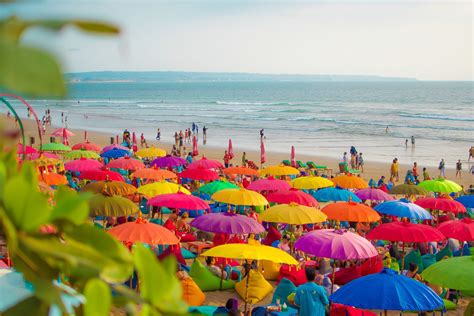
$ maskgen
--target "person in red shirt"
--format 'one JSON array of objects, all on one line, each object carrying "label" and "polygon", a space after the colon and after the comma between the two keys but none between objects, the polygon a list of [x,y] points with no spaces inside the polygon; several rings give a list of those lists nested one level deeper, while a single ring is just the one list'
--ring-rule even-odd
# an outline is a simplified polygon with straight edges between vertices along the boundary
[{"label": "person in red shirt", "polygon": [[231,157],[228,153],[226,149],[223,159],[224,161],[225,168],[228,168],[229,166],[230,161]]},{"label": "person in red shirt", "polygon": [[417,166],[417,162],[414,162],[412,170],[413,176],[415,180],[416,184],[418,181],[418,175],[419,177]]}]

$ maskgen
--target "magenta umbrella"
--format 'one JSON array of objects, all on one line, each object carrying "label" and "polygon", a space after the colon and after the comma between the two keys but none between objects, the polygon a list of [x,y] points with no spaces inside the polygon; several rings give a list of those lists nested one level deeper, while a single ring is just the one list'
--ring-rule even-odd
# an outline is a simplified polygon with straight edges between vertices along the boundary
[{"label": "magenta umbrella", "polygon": [[373,188],[364,188],[366,189],[362,189],[355,192],[355,195],[361,199],[362,200],[383,201],[391,201],[395,200],[392,196],[379,189]]},{"label": "magenta umbrella", "polygon": [[78,172],[82,172],[92,170],[98,170],[103,167],[102,163],[94,159],[80,158],[81,159],[74,160],[64,164],[65,169],[69,171]]},{"label": "magenta umbrella", "polygon": [[69,130],[65,128],[60,128],[58,129],[57,129],[51,133],[51,136],[60,137],[65,137],[63,136],[70,137],[76,135]]},{"label": "magenta umbrella", "polygon": [[113,145],[110,145],[103,147],[101,152],[103,153],[111,150],[115,148],[124,150],[129,151],[129,148],[116,144],[111,144]]},{"label": "magenta umbrella", "polygon": [[197,210],[209,210],[210,208],[208,204],[203,200],[197,197],[190,195],[185,194],[181,192],[170,194],[165,194],[159,195],[149,200],[147,203],[148,206],[165,207],[174,209]]},{"label": "magenta umbrella", "polygon": [[23,144],[19,143],[18,142],[17,149],[17,154],[20,155],[28,155],[38,153],[38,151],[32,147],[30,146],[25,146],[25,150],[23,150]]},{"label": "magenta umbrella", "polygon": [[206,181],[210,181],[219,179],[219,177],[218,173],[212,170],[208,169],[201,168],[197,168],[195,169],[187,169],[182,172],[178,174],[181,178],[185,178],[195,180]]},{"label": "magenta umbrella", "polygon": [[231,159],[235,157],[232,144],[232,140],[230,139],[229,138],[228,149],[228,153]]},{"label": "magenta umbrella", "polygon": [[287,190],[291,189],[291,188],[290,184],[286,181],[269,177],[270,178],[256,180],[249,184],[249,185],[247,189],[260,192],[261,191],[276,191]]},{"label": "magenta umbrella", "polygon": [[30,160],[35,160],[40,158],[40,157],[56,159],[60,160],[61,158],[57,155],[52,153],[44,152],[42,153],[34,153],[29,156]]},{"label": "magenta umbrella", "polygon": [[167,168],[181,166],[185,165],[187,162],[186,160],[180,157],[170,156],[172,155],[166,155],[168,156],[158,158],[152,161],[151,164],[152,167],[165,168]]},{"label": "magenta umbrella", "polygon": [[437,198],[432,197],[430,198],[421,198],[415,201],[414,203],[426,209],[437,210],[454,213],[454,214],[461,213],[466,213],[467,211],[463,204],[457,201],[450,199],[441,197]]},{"label": "magenta umbrella", "polygon": [[295,149],[293,145],[291,148],[291,166],[296,167]]},{"label": "magenta umbrella", "polygon": [[261,233],[265,231],[264,227],[254,219],[246,216],[227,212],[225,213],[209,213],[196,218],[190,223],[191,226],[203,231],[217,233],[234,234],[238,234]]},{"label": "magenta umbrella", "polygon": [[303,236],[296,241],[295,245],[295,249],[302,251],[312,256],[326,258],[341,260],[347,260],[364,259],[374,257],[378,255],[376,248],[366,239],[357,234],[345,230],[325,229],[313,231]]},{"label": "magenta umbrella", "polygon": [[287,190],[283,190],[271,193],[266,197],[269,203],[288,204],[295,203],[306,206],[319,208],[319,204],[317,200],[311,195],[293,188]]},{"label": "magenta umbrella", "polygon": [[205,157],[202,158],[202,159],[194,161],[194,162],[190,164],[187,168],[190,169],[204,168],[205,169],[216,169],[223,168],[223,166],[220,162],[216,160],[208,159]]}]

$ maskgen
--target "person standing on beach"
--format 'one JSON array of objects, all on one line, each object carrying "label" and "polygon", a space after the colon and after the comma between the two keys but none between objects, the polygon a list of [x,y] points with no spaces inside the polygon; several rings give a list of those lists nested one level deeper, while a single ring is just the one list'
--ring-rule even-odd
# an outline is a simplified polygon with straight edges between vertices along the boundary
[{"label": "person standing on beach", "polygon": [[387,134],[389,131],[389,126],[386,126],[385,133]]},{"label": "person standing on beach", "polygon": [[196,127],[196,125],[194,121],[192,124],[192,133],[195,133]]},{"label": "person standing on beach", "polygon": [[394,179],[395,182],[398,182],[399,180],[399,175],[398,168],[399,170],[398,158],[394,158],[390,168],[391,178]]},{"label": "person standing on beach", "polygon": [[160,128],[157,128],[156,140],[159,141],[161,140],[161,133]]},{"label": "person standing on beach", "polygon": [[263,139],[264,137],[264,129],[261,129],[260,132],[260,138]]},{"label": "person standing on beach", "polygon": [[347,156],[347,152],[344,152],[343,155],[343,163],[347,164],[348,162]]},{"label": "person standing on beach", "polygon": [[206,142],[207,140],[207,132],[208,128],[205,126],[204,125],[202,130],[203,132],[203,141]]},{"label": "person standing on beach", "polygon": [[462,164],[461,160],[459,158],[458,161],[456,164],[456,178],[457,178],[459,174],[459,178],[461,178]]},{"label": "person standing on beach", "polygon": [[229,167],[230,159],[231,159],[230,155],[229,155],[227,150],[226,149],[223,159],[225,168],[228,168]]},{"label": "person standing on beach", "polygon": [[412,174],[414,178],[416,185],[419,181],[418,180],[419,175],[417,167],[417,162],[414,162],[412,170]]},{"label": "person standing on beach", "polygon": [[140,137],[141,147],[142,147],[146,144],[146,140],[144,136],[144,133],[141,133]]},{"label": "person standing on beach", "polygon": [[179,144],[179,136],[177,132],[176,131],[174,135],[175,141],[175,146],[178,146]]},{"label": "person standing on beach", "polygon": [[241,162],[243,167],[245,167],[247,163],[246,154],[246,152],[243,152]]},{"label": "person standing on beach", "polygon": [[363,174],[364,172],[364,162],[363,158],[362,153],[359,153],[358,159],[358,163],[359,169],[360,169]]},{"label": "person standing on beach", "polygon": [[469,153],[468,162],[470,162],[471,158],[474,158],[474,146],[471,146],[470,150],[469,148]]},{"label": "person standing on beach", "polygon": [[304,316],[324,316],[326,313],[326,307],[329,303],[326,293],[323,287],[315,283],[316,273],[314,267],[306,267],[305,271],[307,283],[300,285],[296,290],[294,301],[295,301],[295,305],[299,306],[299,315]]},{"label": "person standing on beach", "polygon": [[445,169],[445,161],[443,157],[440,162],[438,167],[439,173],[439,177],[442,178],[446,178]]},{"label": "person standing on beach", "polygon": [[408,139],[405,139],[405,147],[408,148]]},{"label": "person standing on beach", "polygon": [[411,143],[413,149],[415,146],[415,137],[413,136],[411,136]]},{"label": "person standing on beach", "polygon": [[430,180],[431,180],[431,179],[428,172],[427,173],[427,169],[425,166],[423,169],[423,181]]}]

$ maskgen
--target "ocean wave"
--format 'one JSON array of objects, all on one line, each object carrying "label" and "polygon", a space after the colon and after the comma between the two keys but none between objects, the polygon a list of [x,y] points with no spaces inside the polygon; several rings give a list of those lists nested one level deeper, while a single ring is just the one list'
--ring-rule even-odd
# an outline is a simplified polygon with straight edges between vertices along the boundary
[{"label": "ocean wave", "polygon": [[432,115],[418,114],[400,113],[399,115],[403,117],[418,118],[423,119],[442,120],[455,121],[459,121],[474,122],[474,118],[462,117],[456,117],[440,115]]},{"label": "ocean wave", "polygon": [[292,105],[288,102],[247,102],[227,101],[216,101],[213,103],[220,105],[254,105],[258,106],[267,105]]}]

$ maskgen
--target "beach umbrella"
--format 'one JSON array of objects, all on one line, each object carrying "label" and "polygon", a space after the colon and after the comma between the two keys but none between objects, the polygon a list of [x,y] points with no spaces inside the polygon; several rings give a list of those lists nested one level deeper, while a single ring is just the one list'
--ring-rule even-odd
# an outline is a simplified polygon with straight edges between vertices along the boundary
[{"label": "beach umbrella", "polygon": [[69,171],[76,172],[82,172],[90,170],[98,170],[103,167],[103,164],[97,160],[84,158],[79,158],[81,159],[74,160],[64,164],[65,169]]},{"label": "beach umbrella", "polygon": [[259,220],[266,222],[279,223],[283,223],[293,225],[298,225],[311,224],[323,222],[326,220],[327,216],[319,210],[315,208],[296,204],[297,203],[291,203],[289,204],[281,204],[273,206],[269,208],[260,214]]},{"label": "beach umbrella", "polygon": [[422,187],[412,184],[400,184],[391,188],[389,191],[390,194],[399,195],[424,195],[428,193],[428,191]]},{"label": "beach umbrella", "polygon": [[182,192],[177,192],[179,193],[164,194],[156,196],[147,202],[147,206],[164,207],[172,209],[198,210],[209,210],[210,208],[206,202],[199,198],[192,195],[189,195]]},{"label": "beach umbrella", "polygon": [[51,186],[64,185],[68,184],[67,178],[63,175],[62,175],[55,173],[41,173],[38,178],[39,178],[39,181],[41,181]]},{"label": "beach umbrella", "polygon": [[85,185],[81,190],[87,192],[100,193],[104,195],[108,195],[110,196],[114,195],[127,196],[137,193],[137,189],[133,186],[127,183],[118,181],[96,181]]},{"label": "beach umbrella", "polygon": [[129,222],[115,226],[107,232],[123,242],[129,242],[133,243],[140,242],[150,245],[174,245],[180,242],[174,233],[162,226],[147,221],[140,218],[133,222]]},{"label": "beach umbrella", "polygon": [[278,166],[270,166],[260,170],[260,175],[265,176],[278,176],[295,175],[299,175],[300,173],[298,169],[288,166],[280,165],[276,165]]},{"label": "beach umbrella", "polygon": [[381,219],[377,212],[367,205],[353,202],[336,202],[326,205],[321,211],[326,214],[330,220],[344,221],[353,222],[375,222]]},{"label": "beach umbrella", "polygon": [[322,229],[309,232],[298,239],[295,244],[295,249],[299,250],[309,255],[322,258],[327,258],[339,260],[353,260],[371,258],[379,255],[375,247],[366,239],[357,234],[344,230],[326,229]]},{"label": "beach umbrella", "polygon": [[194,134],[193,139],[192,156],[194,157],[198,155],[199,155],[198,144],[197,136],[195,135]]},{"label": "beach umbrella", "polygon": [[63,129],[62,142],[65,145],[69,145],[68,137],[68,133],[66,129]]},{"label": "beach umbrella", "polygon": [[447,198],[441,197],[437,198],[431,197],[426,198],[417,199],[414,203],[417,205],[426,209],[436,210],[440,211],[449,212],[456,214],[461,213],[466,213],[467,211],[463,204],[457,201]]},{"label": "beach umbrella", "polygon": [[432,219],[431,214],[423,208],[415,204],[402,201],[388,201],[375,206],[374,208],[378,213],[404,218],[408,218],[412,220],[422,221],[423,220],[428,220]]},{"label": "beach umbrella", "polygon": [[81,172],[79,176],[79,179],[83,179],[95,181],[101,181],[105,180],[116,181],[120,181],[124,182],[124,180],[123,176],[116,172],[108,170],[87,170],[82,172]]},{"label": "beach umbrella", "polygon": [[71,150],[71,148],[61,143],[45,143],[47,144],[43,144],[40,148],[41,151],[62,152],[69,151]]},{"label": "beach umbrella", "polygon": [[187,189],[180,185],[173,183],[165,181],[159,181],[161,182],[156,182],[149,184],[144,185],[139,187],[137,190],[138,193],[144,195],[148,197],[154,197],[158,195],[165,194],[169,194],[173,193],[182,192],[186,194],[191,194]]},{"label": "beach umbrella", "polygon": [[215,193],[221,190],[226,189],[237,189],[240,187],[235,184],[230,182],[224,181],[215,181],[208,183],[198,188],[199,192],[207,194],[211,196]]},{"label": "beach umbrella", "polygon": [[462,241],[474,241],[474,221],[469,218],[465,218],[460,220],[452,220],[445,222],[441,223],[438,227],[439,230],[444,236]]},{"label": "beach umbrella", "polygon": [[474,291],[474,256],[464,256],[462,257],[455,257],[441,260],[429,266],[428,268],[424,269],[421,275],[424,280],[432,284],[439,285],[450,289],[454,289],[464,291]]},{"label": "beach umbrella", "polygon": [[292,167],[296,167],[295,149],[293,145],[291,148],[291,157],[290,155],[291,165]]},{"label": "beach umbrella", "polygon": [[367,239],[374,240],[381,240],[402,242],[406,243],[417,242],[423,242],[440,241],[447,238],[436,228],[422,224],[415,224],[408,222],[392,222],[390,223],[386,223],[376,227],[367,234]]},{"label": "beach umbrella", "polygon": [[160,148],[157,148],[153,146],[150,146],[152,147],[142,149],[137,151],[135,154],[137,156],[143,158],[147,158],[164,157],[167,155],[166,151]]},{"label": "beach umbrella", "polygon": [[[113,149],[119,149],[127,151],[129,151],[129,147],[128,149],[127,147],[116,144],[111,144],[113,145],[110,145],[103,147],[101,153],[103,153],[109,151]],[[118,141],[118,138],[117,139]]]},{"label": "beach umbrella", "polygon": [[150,165],[153,167],[164,168],[169,168],[181,166],[185,165],[187,162],[186,160],[180,157],[175,157],[170,155],[166,155],[166,156],[158,158],[152,161]]},{"label": "beach umbrella", "polygon": [[462,187],[456,183],[452,181],[442,178],[438,178],[440,179],[430,180],[426,180],[419,183],[418,186],[419,186],[431,192],[446,193],[453,193],[462,191]]},{"label": "beach umbrella", "polygon": [[363,179],[360,177],[350,174],[343,174],[345,175],[340,175],[332,179],[332,182],[336,185],[342,188],[349,189],[363,189],[368,187],[368,183]]},{"label": "beach umbrella", "polygon": [[302,177],[299,177],[291,181],[291,186],[294,188],[306,190],[311,190],[323,188],[330,187],[334,186],[334,183],[330,180],[326,178],[317,176],[306,176]]},{"label": "beach umbrella", "polygon": [[66,128],[60,128],[58,129],[57,129],[50,134],[52,136],[59,137],[63,137],[65,134],[68,137],[75,136],[75,134],[71,132],[71,131]]},{"label": "beach umbrella", "polygon": [[96,152],[83,150],[74,150],[69,152],[64,155],[64,159],[69,160],[71,160],[83,158],[96,159],[100,159],[100,157]]},{"label": "beach umbrella", "polygon": [[20,155],[30,155],[38,152],[37,150],[30,146],[23,146],[23,144],[19,143],[18,142],[17,149],[17,154]]},{"label": "beach umbrella", "polygon": [[383,201],[391,201],[395,200],[393,197],[383,191],[379,189],[373,188],[365,188],[367,189],[362,189],[355,192],[355,196],[356,195],[362,200]]},{"label": "beach umbrella", "polygon": [[[42,155],[38,158],[34,160],[33,161],[36,167],[44,167],[55,166],[59,165],[63,163],[62,160],[54,158],[48,158],[43,154],[47,154],[46,153],[42,153]],[[32,154],[32,156],[35,155],[37,154]]]},{"label": "beach umbrella", "polygon": [[230,139],[229,138],[228,147],[228,153],[231,159],[233,159],[235,157],[232,144],[232,140]]},{"label": "beach umbrella", "polygon": [[380,273],[372,274],[355,279],[342,287],[329,297],[331,302],[351,306],[362,309],[404,311],[429,311],[436,310],[444,306],[443,300],[430,288],[424,284],[411,278],[399,274],[395,271],[385,267]]},{"label": "beach umbrella", "polygon": [[474,208],[474,195],[463,195],[465,196],[461,196],[455,199],[457,201],[464,205],[467,208]]},{"label": "beach umbrella", "polygon": [[260,151],[260,162],[262,166],[266,161],[266,159],[265,146],[263,140],[261,138]]},{"label": "beach umbrella", "polygon": [[107,168],[111,168],[136,171],[135,170],[146,168],[145,167],[144,163],[140,160],[132,158],[128,157],[124,157],[111,161],[107,164]]},{"label": "beach umbrella", "polygon": [[347,201],[345,202],[351,201],[359,203],[363,201],[356,195],[352,192],[348,190],[339,188],[325,188],[315,191],[312,195],[318,202],[341,201]]},{"label": "beach umbrella", "polygon": [[161,169],[145,168],[144,169],[140,169],[132,173],[131,176],[133,178],[143,179],[154,180],[158,180],[171,179],[178,178],[176,174],[170,171]]},{"label": "beach umbrella", "polygon": [[216,169],[223,168],[223,166],[219,161],[211,159],[207,159],[207,158],[203,156],[201,159],[197,160],[192,163],[188,165],[187,169],[198,169],[202,168],[207,169]]},{"label": "beach umbrella", "polygon": [[88,141],[84,141],[86,142],[79,143],[72,146],[72,150],[85,150],[89,151],[100,152],[101,151],[101,147],[99,145],[92,143]]},{"label": "beach umbrella", "polygon": [[274,177],[270,177],[265,179],[260,179],[252,182],[248,185],[247,189],[255,191],[274,191],[289,190],[291,187],[287,181],[282,180],[273,178]]},{"label": "beach umbrella", "polygon": [[253,218],[246,216],[228,212],[222,213],[211,213],[205,214],[194,219],[190,223],[190,225],[195,228],[203,231],[215,233],[234,234],[248,234],[252,233],[257,234],[265,231],[264,227]]},{"label": "beach umbrella", "polygon": [[139,209],[137,205],[128,199],[117,195],[111,196],[107,196],[100,194],[95,194],[88,200],[90,212],[90,216],[110,216],[114,217],[125,216],[135,214],[139,212]]},{"label": "beach umbrella", "polygon": [[106,158],[114,158],[112,159],[120,158],[126,156],[130,156],[130,151],[116,148],[114,148],[100,154],[101,157]]},{"label": "beach umbrella", "polygon": [[317,200],[309,194],[303,192],[296,189],[291,189],[289,190],[284,190],[271,193],[267,196],[267,200],[272,203],[285,204],[295,203],[306,206],[310,207],[314,207],[318,208],[319,204]]},{"label": "beach umbrella", "polygon": [[240,166],[242,167],[231,167],[223,169],[223,172],[229,175],[235,175],[233,174],[252,176],[259,176],[259,171],[257,170],[246,167]]},{"label": "beach umbrella", "polygon": [[228,204],[232,205],[253,206],[264,206],[268,204],[266,198],[257,192],[241,188],[239,189],[224,189],[217,192],[212,195],[210,198],[216,202]]},{"label": "beach umbrella", "polygon": [[187,169],[180,173],[179,172],[179,177],[184,178],[195,180],[206,181],[211,181],[219,179],[219,174],[213,170],[209,169],[205,169],[201,167],[202,168]]},{"label": "beach umbrella", "polygon": [[57,162],[61,162],[61,158],[57,155],[52,153],[47,152],[43,152],[40,154],[41,153],[36,153],[30,154],[28,158],[31,160],[34,160],[35,162],[36,163],[44,159],[53,159],[59,161]]}]

